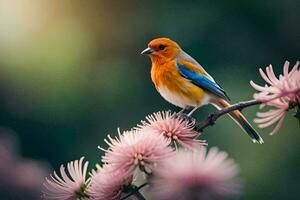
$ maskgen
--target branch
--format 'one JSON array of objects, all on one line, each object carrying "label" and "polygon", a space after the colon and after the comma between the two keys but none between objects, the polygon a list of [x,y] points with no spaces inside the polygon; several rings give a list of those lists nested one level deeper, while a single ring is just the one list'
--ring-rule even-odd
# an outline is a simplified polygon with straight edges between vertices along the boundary
[{"label": "branch", "polygon": [[256,100],[248,100],[250,101],[246,101],[234,104],[225,108],[215,112],[211,114],[204,120],[198,123],[196,123],[195,128],[196,131],[201,132],[207,127],[210,126],[214,125],[214,124],[218,118],[232,111],[236,110],[240,110],[240,111],[245,108],[248,107],[255,105],[261,104],[261,102]]}]

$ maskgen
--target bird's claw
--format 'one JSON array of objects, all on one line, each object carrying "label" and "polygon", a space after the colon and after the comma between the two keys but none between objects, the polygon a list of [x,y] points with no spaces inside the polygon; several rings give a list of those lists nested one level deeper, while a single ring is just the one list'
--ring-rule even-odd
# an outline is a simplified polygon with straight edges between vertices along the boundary
[{"label": "bird's claw", "polygon": [[196,121],[195,118],[192,117],[185,113],[180,112],[176,114],[176,116],[183,119],[191,122],[195,122]]}]

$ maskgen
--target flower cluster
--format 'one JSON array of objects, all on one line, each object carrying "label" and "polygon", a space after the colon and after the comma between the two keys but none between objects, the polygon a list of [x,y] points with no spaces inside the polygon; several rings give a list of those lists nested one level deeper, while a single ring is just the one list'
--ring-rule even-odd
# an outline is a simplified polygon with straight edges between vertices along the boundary
[{"label": "flower cluster", "polygon": [[207,144],[201,140],[197,140],[199,134],[193,130],[194,126],[194,122],[187,120],[168,111],[166,112],[159,112],[149,116],[138,127],[131,130],[122,132],[118,129],[118,135],[115,137],[108,136],[105,140],[109,148],[98,147],[105,152],[102,159],[102,165],[97,165],[95,170],[90,173],[90,177],[86,179],[88,162],[83,163],[83,157],[79,160],[74,161],[67,164],[68,174],[62,164],[60,171],[60,176],[55,172],[48,178],[44,184],[45,189],[43,199],[82,199],[105,200],[115,200],[125,198],[132,198],[129,192],[132,192],[133,184],[138,173],[142,173],[146,181],[152,174],[157,165],[164,160],[174,156],[176,152],[177,148],[173,148],[173,143],[177,143],[190,150]]},{"label": "flower cluster", "polygon": [[264,128],[277,123],[277,124],[273,130],[270,134],[272,135],[278,132],[282,125],[285,118],[287,114],[290,109],[299,108],[300,100],[300,76],[299,61],[295,64],[293,68],[289,71],[289,63],[290,62],[286,61],[283,70],[283,74],[279,76],[279,78],[276,77],[273,70],[272,65],[266,66],[266,73],[260,68],[259,71],[261,76],[267,83],[264,87],[256,84],[252,81],[249,83],[259,92],[253,95],[255,99],[262,102],[260,109],[264,108],[266,106],[270,106],[274,108],[266,112],[257,112],[257,118],[253,120],[258,124],[260,128]]}]

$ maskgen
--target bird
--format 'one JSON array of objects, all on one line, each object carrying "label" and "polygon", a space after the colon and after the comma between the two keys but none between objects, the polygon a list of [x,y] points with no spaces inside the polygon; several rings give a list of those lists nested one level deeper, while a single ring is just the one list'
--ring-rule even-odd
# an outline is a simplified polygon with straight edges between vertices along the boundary
[{"label": "bird", "polygon": [[[209,104],[211,104],[219,110],[230,106],[229,99],[225,91],[206,71],[198,62],[184,51],[181,48],[178,43],[168,38],[157,38],[152,40],[148,43],[148,47],[141,52],[142,55],[146,55],[150,57],[152,63],[151,70],[151,77],[156,89],[165,100],[174,105],[182,108],[181,113],[193,109],[187,114],[189,116],[200,107]],[[261,137],[238,109],[229,113],[230,117],[249,135],[254,143],[262,144],[263,140]]]}]

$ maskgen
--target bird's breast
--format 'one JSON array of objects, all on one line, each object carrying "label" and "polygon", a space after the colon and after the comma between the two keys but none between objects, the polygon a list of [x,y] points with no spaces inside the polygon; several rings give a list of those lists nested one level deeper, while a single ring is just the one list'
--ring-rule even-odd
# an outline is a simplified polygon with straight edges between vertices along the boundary
[{"label": "bird's breast", "polygon": [[188,80],[182,77],[178,69],[177,69],[175,61],[174,61],[159,65],[152,64],[151,77],[154,84],[156,88],[161,95],[164,99],[173,104],[182,108],[189,106],[197,107],[203,104],[207,104],[207,97],[208,97],[202,89],[192,83]]}]

